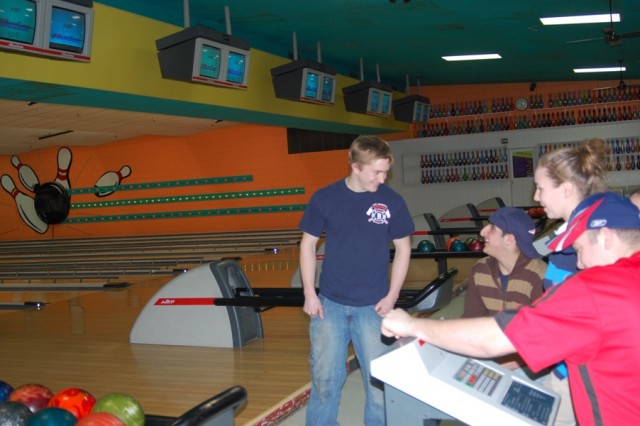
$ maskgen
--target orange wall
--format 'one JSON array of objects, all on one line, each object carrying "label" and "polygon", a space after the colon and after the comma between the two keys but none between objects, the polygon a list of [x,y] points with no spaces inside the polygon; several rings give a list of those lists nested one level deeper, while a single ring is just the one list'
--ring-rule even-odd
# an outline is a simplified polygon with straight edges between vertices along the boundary
[{"label": "orange wall", "polygon": [[[241,125],[187,137],[144,137],[92,147],[70,147],[73,157],[69,173],[72,191],[70,212],[66,223],[50,225],[44,234],[36,233],[21,219],[15,202],[8,193],[0,190],[0,211],[3,219],[0,225],[0,240],[10,241],[61,238],[81,238],[134,235],[172,234],[296,228],[302,213],[300,209],[316,189],[342,177],[348,172],[347,152],[343,150],[291,155],[287,153],[286,128],[255,125]],[[58,146],[20,154],[20,161],[34,169],[41,183],[51,182],[56,178]],[[244,214],[219,214],[196,217],[150,218],[151,213],[164,213],[170,216],[186,212],[208,212],[221,209],[265,206],[298,206],[298,210],[291,212]],[[99,177],[107,171],[118,171],[124,165],[130,166],[133,173],[120,183],[135,189],[121,189],[106,197],[99,197],[90,192]],[[172,185],[167,182],[184,181],[193,183],[196,179],[249,175],[250,181],[218,184],[188,185],[184,182]],[[11,156],[1,156],[0,161],[0,174],[8,174],[21,192],[33,197],[18,180],[18,171],[11,165]],[[263,191],[296,187],[301,194],[262,197],[245,197],[246,191]],[[216,200],[169,200],[161,197],[172,197],[229,193],[236,193],[234,199]],[[147,215],[138,220],[123,215]],[[94,207],[84,208],[88,203],[104,203]],[[86,217],[87,222],[69,223]],[[110,220],[115,214],[122,217]]]}]

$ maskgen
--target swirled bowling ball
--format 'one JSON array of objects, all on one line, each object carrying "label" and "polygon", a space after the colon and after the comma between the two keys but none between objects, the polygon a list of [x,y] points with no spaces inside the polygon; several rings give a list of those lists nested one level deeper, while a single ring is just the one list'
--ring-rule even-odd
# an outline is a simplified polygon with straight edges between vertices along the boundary
[{"label": "swirled bowling ball", "polygon": [[10,401],[0,402],[0,425],[7,426],[25,426],[28,420],[33,414],[30,409],[21,403]]},{"label": "swirled bowling ball", "polygon": [[0,402],[7,400],[8,397],[13,390],[13,387],[7,383],[3,381],[0,381]]},{"label": "swirled bowling ball", "polygon": [[8,400],[11,401],[18,402],[26,406],[34,413],[35,413],[46,407],[49,400],[53,395],[50,389],[42,385],[34,383],[22,385],[14,389],[9,396]]},{"label": "swirled bowling ball", "polygon": [[103,412],[98,413],[91,413],[79,420],[76,424],[76,426],[125,426],[125,423],[120,420],[116,415],[109,413]]},{"label": "swirled bowling ball", "polygon": [[464,241],[460,240],[456,240],[452,242],[450,249],[451,252],[463,252],[468,251],[468,249],[467,245]]},{"label": "swirled bowling ball", "polygon": [[422,253],[429,253],[434,251],[435,247],[434,243],[429,240],[423,240],[418,243],[417,248],[417,252]]},{"label": "swirled bowling ball", "polygon": [[80,419],[89,414],[96,402],[95,397],[85,390],[77,388],[67,388],[55,394],[49,401],[47,405],[49,407],[57,407],[62,408],[70,412],[78,419]]},{"label": "swirled bowling ball", "polygon": [[25,426],[74,426],[77,422],[76,417],[70,412],[64,409],[56,407],[47,407],[32,415],[27,422]]},{"label": "swirled bowling ball", "polygon": [[105,412],[116,415],[126,426],[144,426],[145,422],[145,415],[139,402],[129,395],[121,393],[112,393],[98,399],[92,410],[92,413]]}]

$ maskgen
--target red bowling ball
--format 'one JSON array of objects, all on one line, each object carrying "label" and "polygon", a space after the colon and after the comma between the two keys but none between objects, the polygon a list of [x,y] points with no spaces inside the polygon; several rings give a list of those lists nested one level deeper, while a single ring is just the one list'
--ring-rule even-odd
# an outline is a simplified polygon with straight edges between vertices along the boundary
[{"label": "red bowling ball", "polygon": [[484,248],[484,242],[479,239],[475,239],[470,242],[469,241],[468,247],[470,251],[477,252],[482,252]]},{"label": "red bowling ball", "polygon": [[126,426],[124,422],[115,415],[110,413],[101,412],[99,413],[92,413],[81,419],[76,423],[76,426]]},{"label": "red bowling ball", "polygon": [[12,401],[21,403],[29,408],[34,413],[35,413],[46,407],[53,394],[50,389],[40,384],[30,383],[18,387],[13,390],[9,396],[8,401]]},{"label": "red bowling ball", "polygon": [[57,407],[62,408],[72,413],[77,419],[81,419],[90,413],[96,402],[95,397],[85,390],[77,388],[67,388],[55,394],[48,402],[48,407]]}]

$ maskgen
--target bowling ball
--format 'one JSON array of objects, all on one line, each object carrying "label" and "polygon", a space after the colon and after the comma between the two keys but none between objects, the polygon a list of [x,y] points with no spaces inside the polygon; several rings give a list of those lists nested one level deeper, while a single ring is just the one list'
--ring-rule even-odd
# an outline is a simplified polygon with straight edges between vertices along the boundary
[{"label": "bowling ball", "polygon": [[49,407],[41,410],[31,416],[25,426],[72,426],[76,424],[77,420],[73,414],[64,409],[56,407]]},{"label": "bowling ball", "polygon": [[97,401],[92,410],[92,413],[104,412],[114,414],[128,426],[144,426],[145,422],[145,416],[142,408],[138,401],[126,394],[120,393],[111,393],[97,400]]},{"label": "bowling ball", "polygon": [[468,251],[468,249],[467,245],[464,241],[460,240],[455,240],[457,241],[453,241],[450,247],[450,251],[455,252],[461,252]]},{"label": "bowling ball", "polygon": [[77,388],[67,388],[55,394],[49,401],[47,405],[49,407],[57,407],[62,408],[72,413],[77,419],[81,419],[90,413],[96,402],[95,397],[85,390]]},{"label": "bowling ball", "polygon": [[28,420],[33,414],[30,409],[21,403],[10,401],[0,402],[0,425],[5,426],[25,426]]},{"label": "bowling ball", "polygon": [[78,421],[75,416],[63,408],[53,407],[47,407],[37,412],[27,420],[26,426],[74,426]]},{"label": "bowling ball", "polygon": [[34,205],[37,215],[47,224],[57,224],[63,222],[68,216],[70,209],[70,196],[66,189],[59,184],[54,182],[49,182],[41,185],[37,183],[34,187],[35,196],[34,199]]},{"label": "bowling ball", "polygon": [[34,413],[46,407],[49,400],[54,394],[46,387],[40,384],[30,383],[18,387],[13,390],[9,396],[8,400],[11,401],[18,402],[26,406]]},{"label": "bowling ball", "polygon": [[417,251],[420,253],[429,253],[434,251],[435,247],[434,243],[429,240],[423,240],[418,243],[417,247]]},{"label": "bowling ball", "polygon": [[446,241],[446,245],[445,246],[447,251],[452,251],[451,247],[452,245],[455,241],[462,241],[457,237],[451,237]]},{"label": "bowling ball", "polygon": [[0,402],[7,400],[9,394],[13,391],[13,387],[7,383],[3,381],[0,381]]},{"label": "bowling ball", "polygon": [[109,413],[103,412],[98,413],[92,413],[84,417],[77,422],[75,426],[126,426],[116,415]]},{"label": "bowling ball", "polygon": [[473,239],[468,245],[468,249],[474,252],[482,252],[484,247],[484,243],[482,240],[478,239]]}]

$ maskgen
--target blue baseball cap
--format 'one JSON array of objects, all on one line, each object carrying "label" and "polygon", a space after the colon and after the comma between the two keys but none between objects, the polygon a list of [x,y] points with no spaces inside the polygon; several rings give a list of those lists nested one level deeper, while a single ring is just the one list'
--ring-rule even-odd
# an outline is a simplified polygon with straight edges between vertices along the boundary
[{"label": "blue baseball cap", "polygon": [[583,200],[576,208],[569,219],[566,229],[548,244],[549,249],[553,251],[561,251],[569,247],[587,230],[604,228],[617,229],[640,229],[640,209],[636,206],[627,198],[612,192],[605,192],[592,195]]},{"label": "blue baseball cap", "polygon": [[501,207],[488,217],[488,222],[500,228],[504,232],[514,235],[518,247],[528,258],[540,258],[541,256],[533,245],[536,230],[534,221],[523,209],[511,207]]}]

